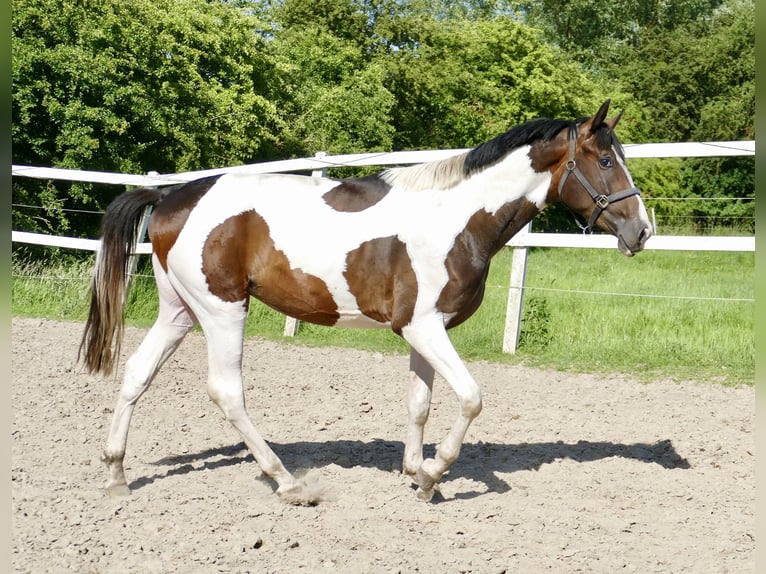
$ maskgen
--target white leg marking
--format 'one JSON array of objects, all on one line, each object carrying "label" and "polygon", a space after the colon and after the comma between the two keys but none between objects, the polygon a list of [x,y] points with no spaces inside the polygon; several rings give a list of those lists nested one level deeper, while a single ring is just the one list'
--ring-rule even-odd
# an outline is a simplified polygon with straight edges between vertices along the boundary
[{"label": "white leg marking", "polygon": [[159,369],[178,347],[186,334],[195,322],[178,295],[171,286],[165,273],[154,256],[153,263],[159,298],[159,314],[157,320],[136,351],[128,360],[126,364],[123,383],[119,393],[110,428],[104,453],[102,458],[107,465],[109,476],[105,487],[109,493],[115,495],[129,494],[129,490],[123,468],[123,462],[131,418],[136,404],[139,399],[148,388]]},{"label": "white leg marking", "polygon": [[415,350],[411,348],[410,357],[410,367],[408,385],[408,421],[403,463],[403,472],[414,477],[423,462],[423,440],[424,428],[429,416],[434,370],[432,366]]},{"label": "white leg marking", "polygon": [[458,456],[468,427],[480,412],[482,407],[481,390],[470,374],[454,348],[448,336],[441,317],[435,316],[428,319],[414,322],[403,329],[402,335],[419,354],[438,372],[442,375],[457,395],[460,407],[458,417],[447,435],[438,446],[435,458],[424,460],[417,472],[416,480],[419,486],[418,497],[430,501],[435,483],[439,480]]}]

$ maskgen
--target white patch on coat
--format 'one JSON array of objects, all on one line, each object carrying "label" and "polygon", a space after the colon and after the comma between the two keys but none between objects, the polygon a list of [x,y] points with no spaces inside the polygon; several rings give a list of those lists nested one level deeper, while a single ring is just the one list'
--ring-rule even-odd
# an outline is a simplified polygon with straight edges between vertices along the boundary
[{"label": "white patch on coat", "polygon": [[[649,218],[644,202],[640,195],[635,196],[639,203],[639,207],[637,216],[645,225],[647,227],[651,228],[651,224]],[[612,150],[616,159],[617,163],[623,170],[629,182],[629,187],[635,187],[635,184],[625,162],[613,145]]]}]

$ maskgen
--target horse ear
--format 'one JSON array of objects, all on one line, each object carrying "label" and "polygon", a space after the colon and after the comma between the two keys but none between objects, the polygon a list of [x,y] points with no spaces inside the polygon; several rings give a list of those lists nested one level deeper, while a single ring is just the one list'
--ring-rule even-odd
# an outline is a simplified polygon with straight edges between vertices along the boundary
[{"label": "horse ear", "polygon": [[616,126],[622,117],[624,113],[624,110],[621,110],[619,114],[617,116],[610,119],[605,120],[605,122],[610,128],[610,129],[614,130]]},{"label": "horse ear", "polygon": [[598,126],[605,121],[610,105],[612,99],[607,99],[601,106],[598,111],[593,118],[591,126]]},{"label": "horse ear", "polygon": [[583,126],[588,132],[592,131],[592,128],[597,127],[605,121],[611,101],[610,99],[607,99],[601,106],[594,116],[585,122]]}]

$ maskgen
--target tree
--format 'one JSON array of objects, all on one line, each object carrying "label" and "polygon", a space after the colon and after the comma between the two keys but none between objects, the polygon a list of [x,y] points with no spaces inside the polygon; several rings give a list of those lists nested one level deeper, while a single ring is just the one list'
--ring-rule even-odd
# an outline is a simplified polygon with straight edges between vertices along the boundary
[{"label": "tree", "polygon": [[[61,0],[13,0],[13,163],[125,172],[175,172],[239,163],[264,157],[280,138],[281,128],[273,103],[262,95],[274,69],[260,36],[258,20],[230,4],[200,0],[134,0],[130,2],[68,2]],[[110,194],[100,195],[88,184],[37,183],[27,180],[14,185],[14,202],[44,205],[48,216],[34,220],[15,210],[14,228],[66,230],[70,223],[59,206],[101,208],[112,198]]]},{"label": "tree", "polygon": [[395,148],[469,147],[491,138],[514,125],[538,116],[574,118],[587,114],[605,99],[605,92],[598,83],[589,79],[580,67],[554,48],[547,45],[534,30],[507,18],[438,21],[421,15],[408,20],[407,32],[411,39],[408,43],[399,38],[400,46],[386,57],[388,72],[387,86],[397,99],[397,105],[393,112],[396,131]]},{"label": "tree", "polygon": [[[394,129],[390,122],[390,111],[394,103],[393,97],[383,84],[383,68],[370,54],[366,18],[352,2],[346,1],[320,3],[292,0],[277,8],[273,13],[274,21],[268,44],[276,63],[275,83],[270,87],[273,98],[279,101],[279,113],[285,126],[285,138],[280,149],[283,155],[311,155],[316,152],[344,153],[391,150]],[[357,33],[353,36],[342,23],[345,19]]]},{"label": "tree", "polygon": [[[642,34],[636,47],[625,51],[620,80],[624,89],[638,95],[646,102],[642,120],[644,141],[706,141],[754,139],[755,91],[755,54],[754,3],[750,0],[728,0],[706,19],[690,22],[671,31],[659,29],[649,30]],[[754,161],[752,157],[736,158],[684,159],[678,173],[680,195],[686,197],[713,197],[746,198],[735,200],[685,202],[684,206],[665,205],[668,215],[690,217],[699,225],[711,221],[753,230],[754,219]],[[667,196],[668,190],[655,184],[655,196]]]},{"label": "tree", "polygon": [[604,65],[608,68],[620,48],[635,46],[640,40],[641,35],[648,31],[663,30],[670,32],[679,27],[709,16],[724,0],[675,0],[671,2],[659,2],[655,0],[614,0],[610,2],[595,0],[547,0],[515,1],[504,2],[508,9],[529,24],[540,28],[547,39],[589,65],[597,71]]}]

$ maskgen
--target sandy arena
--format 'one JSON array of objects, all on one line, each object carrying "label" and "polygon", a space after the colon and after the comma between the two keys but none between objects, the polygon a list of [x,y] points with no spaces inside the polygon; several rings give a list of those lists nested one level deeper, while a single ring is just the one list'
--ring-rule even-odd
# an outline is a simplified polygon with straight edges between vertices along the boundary
[{"label": "sandy arena", "polygon": [[[642,384],[620,377],[599,377],[480,362],[468,364],[484,393],[484,410],[470,429],[462,451],[432,503],[418,501],[408,479],[400,473],[404,434],[407,358],[346,349],[310,348],[255,339],[246,341],[244,373],[248,405],[253,422],[288,467],[324,493],[325,500],[316,507],[288,506],[280,500],[239,438],[206,394],[206,346],[202,334],[190,334],[137,406],[128,443],[126,467],[132,496],[112,499],[102,491],[106,471],[100,460],[120,380],[88,376],[75,363],[82,325],[35,319],[12,319],[12,424],[13,568],[18,573],[314,573],[617,573],[755,573],[754,388],[727,388],[704,382]],[[437,377],[431,418],[426,428],[427,455],[444,435],[456,416],[457,402],[445,382]],[[145,332],[127,328],[121,367]]]}]

